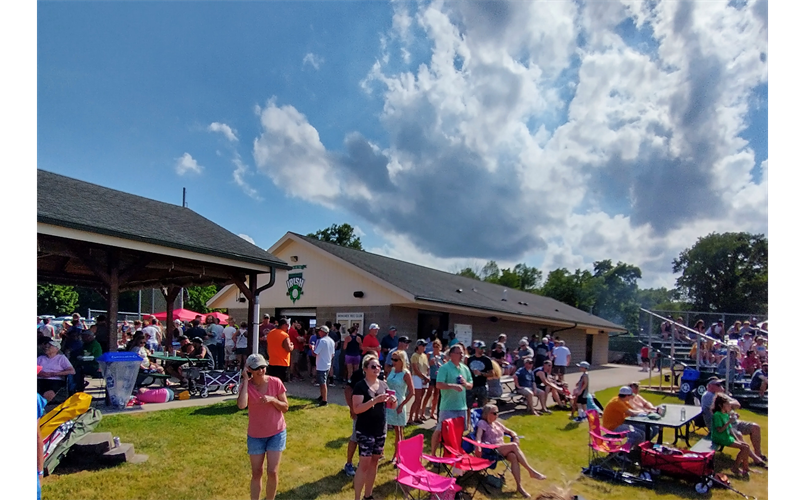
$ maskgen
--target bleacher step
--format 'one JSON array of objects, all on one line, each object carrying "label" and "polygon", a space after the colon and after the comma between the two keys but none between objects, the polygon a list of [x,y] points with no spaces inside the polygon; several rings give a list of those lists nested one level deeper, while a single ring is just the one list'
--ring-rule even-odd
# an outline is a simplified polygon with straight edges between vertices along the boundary
[{"label": "bleacher step", "polygon": [[113,438],[111,433],[107,432],[102,432],[98,433],[92,432],[85,435],[77,442],[72,447],[71,452],[80,457],[93,456],[101,455],[113,448]]},{"label": "bleacher step", "polygon": [[135,455],[134,445],[130,443],[121,443],[120,445],[109,450],[101,455],[100,458],[103,462],[110,465],[114,465],[126,462],[131,461]]}]

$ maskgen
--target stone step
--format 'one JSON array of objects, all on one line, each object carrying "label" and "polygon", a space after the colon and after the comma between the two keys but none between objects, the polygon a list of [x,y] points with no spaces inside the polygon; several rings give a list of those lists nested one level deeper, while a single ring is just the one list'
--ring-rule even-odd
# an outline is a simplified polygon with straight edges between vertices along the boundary
[{"label": "stone step", "polygon": [[103,432],[97,433],[93,432],[85,435],[79,441],[75,443],[71,449],[71,453],[75,454],[78,457],[92,457],[102,455],[114,447],[112,434],[108,432]]},{"label": "stone step", "polygon": [[133,444],[129,443],[121,443],[119,446],[112,448],[100,456],[101,461],[110,465],[114,465],[130,461],[134,458],[135,452]]}]

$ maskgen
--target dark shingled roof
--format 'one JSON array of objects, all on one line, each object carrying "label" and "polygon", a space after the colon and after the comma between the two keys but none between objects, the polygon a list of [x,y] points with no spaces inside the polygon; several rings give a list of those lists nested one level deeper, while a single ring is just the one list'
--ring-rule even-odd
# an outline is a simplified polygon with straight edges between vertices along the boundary
[{"label": "dark shingled roof", "polygon": [[412,294],[418,300],[442,303],[504,313],[576,323],[580,326],[592,327],[607,331],[625,331],[623,327],[553,299],[523,291],[508,288],[506,301],[502,300],[505,287],[371,253],[324,242],[295,233],[290,233],[395,286]]},{"label": "dark shingled roof", "polygon": [[251,263],[279,268],[290,268],[287,264],[273,255],[187,208],[142,197],[38,169],[37,222],[179,249]]}]

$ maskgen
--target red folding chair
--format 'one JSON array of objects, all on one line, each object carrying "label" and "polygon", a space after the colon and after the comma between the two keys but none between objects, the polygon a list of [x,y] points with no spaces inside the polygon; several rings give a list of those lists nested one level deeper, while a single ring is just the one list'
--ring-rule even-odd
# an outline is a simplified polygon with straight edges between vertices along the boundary
[{"label": "red folding chair", "polygon": [[[462,472],[463,477],[469,477],[476,473],[480,476],[478,479],[480,485],[487,473],[487,469],[494,465],[496,461],[477,457],[471,454],[466,453],[461,446],[465,426],[463,417],[449,419],[442,422],[442,433],[441,433],[443,453],[443,457],[436,457],[429,455],[423,455],[426,459],[432,462],[449,465],[454,470],[456,469]],[[473,498],[477,490],[477,484],[470,497]],[[452,476],[456,475],[448,468],[448,473]]]}]

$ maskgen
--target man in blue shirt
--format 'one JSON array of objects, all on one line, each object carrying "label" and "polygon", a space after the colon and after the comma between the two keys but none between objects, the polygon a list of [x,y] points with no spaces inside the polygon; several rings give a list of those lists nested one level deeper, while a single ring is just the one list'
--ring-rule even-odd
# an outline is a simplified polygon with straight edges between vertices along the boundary
[{"label": "man in blue shirt", "polygon": [[391,326],[387,335],[383,337],[380,344],[381,350],[380,360],[382,364],[387,358],[388,354],[392,349],[396,349],[398,346],[398,339],[396,336],[397,330],[395,326]]},{"label": "man in blue shirt", "polygon": [[524,396],[527,406],[529,412],[535,415],[539,415],[534,405],[534,400],[537,396],[535,392],[533,371],[534,367],[534,362],[532,357],[525,357],[523,360],[523,366],[516,370],[514,374],[514,381],[517,392]]}]

